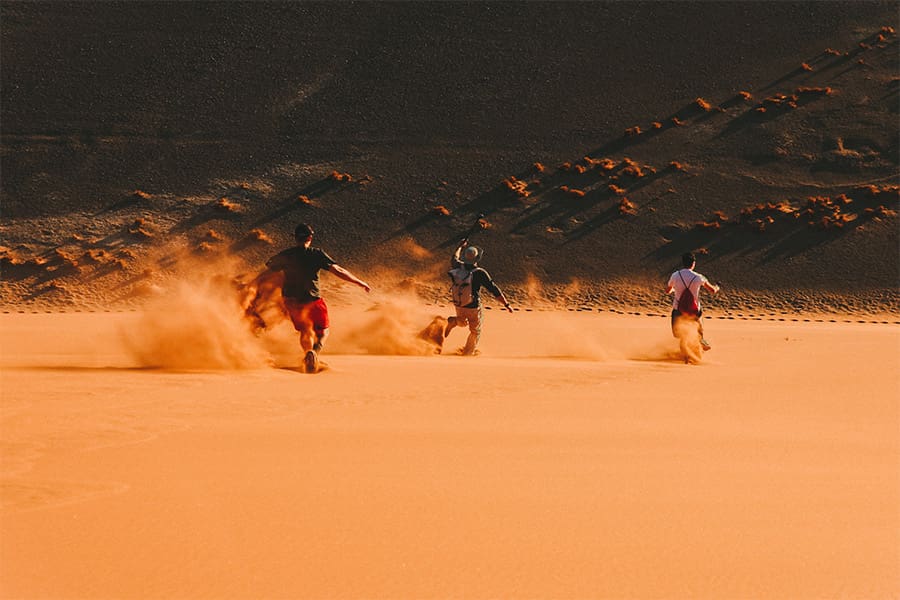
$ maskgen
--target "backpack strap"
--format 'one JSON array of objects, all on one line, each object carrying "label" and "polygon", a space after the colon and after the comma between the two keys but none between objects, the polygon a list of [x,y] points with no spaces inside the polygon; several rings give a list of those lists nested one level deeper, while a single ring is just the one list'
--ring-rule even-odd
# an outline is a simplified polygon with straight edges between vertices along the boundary
[{"label": "backpack strap", "polygon": [[688,290],[690,289],[690,285],[696,280],[697,276],[693,277],[692,278],[690,284],[686,284],[680,269],[678,272],[679,277],[681,280],[686,289]]}]

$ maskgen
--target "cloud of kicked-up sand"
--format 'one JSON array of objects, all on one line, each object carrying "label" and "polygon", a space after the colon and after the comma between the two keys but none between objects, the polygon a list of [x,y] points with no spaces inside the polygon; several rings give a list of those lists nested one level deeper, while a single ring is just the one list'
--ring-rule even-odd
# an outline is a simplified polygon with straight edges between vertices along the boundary
[{"label": "cloud of kicked-up sand", "polygon": [[201,263],[187,255],[173,257],[172,264],[178,264],[177,274],[154,286],[155,294],[147,299],[135,321],[121,332],[125,346],[138,366],[150,368],[195,369],[248,369],[265,367],[271,363],[270,353],[263,342],[253,333],[251,323],[244,316],[245,300],[241,280],[227,275],[238,271],[238,265],[228,257],[217,260],[206,259]]},{"label": "cloud of kicked-up sand", "polygon": [[386,292],[377,292],[367,305],[359,303],[333,310],[331,336],[326,350],[338,353],[384,355],[433,355],[437,346],[419,335],[436,316],[444,316],[448,309],[428,305],[412,291],[391,290]]},{"label": "cloud of kicked-up sand", "polygon": [[151,368],[192,369],[244,369],[261,368],[270,364],[269,354],[259,339],[254,335],[245,319],[236,291],[222,280],[207,280],[198,282],[178,281],[153,300],[149,301],[134,325],[122,333],[127,348],[140,366]]}]

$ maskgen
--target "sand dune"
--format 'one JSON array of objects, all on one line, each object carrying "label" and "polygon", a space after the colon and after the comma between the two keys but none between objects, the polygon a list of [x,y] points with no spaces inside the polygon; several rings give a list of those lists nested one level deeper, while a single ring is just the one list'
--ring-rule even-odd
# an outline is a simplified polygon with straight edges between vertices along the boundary
[{"label": "sand dune", "polygon": [[[898,17],[890,2],[611,3],[588,2],[562,7],[532,2],[520,7],[422,3],[311,8],[303,4],[260,10],[238,4],[226,10],[150,5],[112,10],[20,4],[4,6],[2,235],[0,306],[135,308],[191,263],[238,257],[251,272],[290,240],[291,227],[301,220],[315,222],[321,243],[342,263],[366,274],[386,265],[410,278],[445,261],[448,248],[474,226],[492,272],[521,304],[527,279],[538,278],[559,295],[575,280],[583,290],[572,302],[654,306],[656,289],[687,249],[700,253],[702,266],[733,291],[728,309],[776,309],[780,304],[801,312],[900,312],[898,240]],[[166,25],[172,20],[209,23],[195,37]],[[145,56],[165,56],[158,69],[144,68]]]},{"label": "sand dune", "polygon": [[481,357],[358,354],[352,343],[357,325],[368,325],[367,312],[342,308],[327,372],[312,376],[295,373],[289,334],[270,342],[275,367],[148,369],[122,340],[144,316],[138,313],[2,315],[3,456],[0,587],[3,597],[109,598],[114,597],[269,598],[532,597],[886,598],[898,589],[898,409],[900,328],[872,323],[807,323],[710,320],[706,328],[715,346],[699,367],[681,364],[665,318],[575,312],[489,313]]}]

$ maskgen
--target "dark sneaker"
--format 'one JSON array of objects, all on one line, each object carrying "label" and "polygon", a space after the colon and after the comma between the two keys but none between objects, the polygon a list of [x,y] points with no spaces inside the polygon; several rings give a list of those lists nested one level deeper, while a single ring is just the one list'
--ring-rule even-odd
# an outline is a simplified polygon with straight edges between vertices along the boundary
[{"label": "dark sneaker", "polygon": [[318,369],[318,360],[316,352],[311,350],[306,353],[303,362],[303,368],[306,373],[316,373]]}]

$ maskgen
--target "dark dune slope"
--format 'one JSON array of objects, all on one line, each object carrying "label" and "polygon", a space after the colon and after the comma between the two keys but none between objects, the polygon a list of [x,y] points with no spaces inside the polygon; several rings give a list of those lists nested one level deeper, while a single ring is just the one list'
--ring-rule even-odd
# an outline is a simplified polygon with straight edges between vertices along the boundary
[{"label": "dark dune slope", "polygon": [[[76,299],[80,287],[118,299],[168,244],[177,243],[238,254],[252,265],[283,243],[296,220],[316,222],[322,242],[351,266],[364,270],[376,262],[413,273],[430,267],[483,214],[479,238],[497,278],[518,283],[533,275],[549,282],[623,280],[651,286],[686,249],[701,251],[706,268],[734,288],[766,290],[821,289],[840,294],[891,293],[898,279],[897,202],[897,10],[892,2],[287,3],[4,3],[0,6],[2,78],[2,193],[5,302],[32,301],[54,294]],[[42,257],[102,252],[120,265],[98,274],[88,265],[46,273]],[[428,260],[403,250],[419,247],[439,254]]]}]

